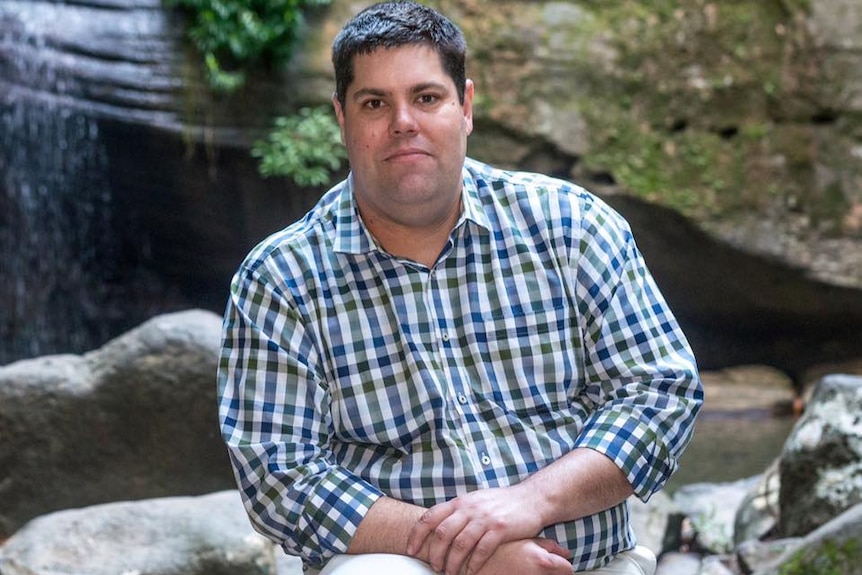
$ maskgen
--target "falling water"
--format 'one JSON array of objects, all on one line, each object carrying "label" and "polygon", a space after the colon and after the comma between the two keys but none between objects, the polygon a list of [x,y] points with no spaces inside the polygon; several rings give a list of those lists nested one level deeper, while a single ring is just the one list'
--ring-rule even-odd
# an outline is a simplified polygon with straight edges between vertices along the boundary
[{"label": "falling water", "polygon": [[163,55],[144,43],[150,36],[145,28],[162,24],[151,16],[139,18],[142,6],[157,16],[162,13],[158,0],[93,0],[70,6],[58,1],[0,1],[0,259],[0,364],[19,358],[61,352],[82,352],[107,339],[117,329],[111,323],[120,273],[113,207],[115,193],[109,179],[109,156],[102,138],[100,119],[143,112],[158,120],[159,113],[150,93],[158,97],[161,79],[146,67]]},{"label": "falling water", "polygon": [[0,364],[37,355],[84,352],[160,313],[191,307],[222,311],[230,275],[255,241],[301,215],[316,199],[315,190],[294,190],[259,178],[249,145],[269,126],[276,109],[290,108],[294,84],[276,76],[261,78],[236,98],[216,97],[207,91],[198,60],[186,49],[184,25],[178,11],[166,9],[160,0],[0,0]]},{"label": "falling water", "polygon": [[3,256],[0,292],[6,297],[0,322],[0,339],[6,342],[3,352],[14,357],[27,357],[60,350],[81,351],[95,340],[103,340],[108,336],[107,327],[96,320],[103,313],[99,306],[108,301],[106,290],[116,269],[116,258],[111,245],[111,191],[106,180],[106,154],[100,141],[96,122],[81,113],[65,110],[43,110],[7,94],[0,109],[0,167],[3,173],[0,215],[0,252]]}]

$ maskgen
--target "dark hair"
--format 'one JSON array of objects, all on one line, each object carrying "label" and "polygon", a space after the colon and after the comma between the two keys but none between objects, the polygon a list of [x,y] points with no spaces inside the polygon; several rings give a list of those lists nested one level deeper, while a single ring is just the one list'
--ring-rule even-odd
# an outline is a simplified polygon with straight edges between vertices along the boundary
[{"label": "dark hair", "polygon": [[347,23],[333,42],[332,59],[336,82],[336,96],[344,108],[347,89],[354,78],[353,60],[356,55],[369,54],[380,48],[391,48],[414,44],[426,44],[434,48],[440,57],[443,69],[454,81],[460,103],[464,104],[464,96],[466,79],[465,68],[466,43],[462,31],[450,20],[435,10],[412,1],[390,1],[376,4],[364,9]]}]

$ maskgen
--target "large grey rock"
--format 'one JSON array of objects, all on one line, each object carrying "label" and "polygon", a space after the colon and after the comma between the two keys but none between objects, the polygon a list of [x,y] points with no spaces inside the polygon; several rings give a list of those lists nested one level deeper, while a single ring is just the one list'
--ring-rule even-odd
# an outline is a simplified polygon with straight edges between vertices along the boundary
[{"label": "large grey rock", "polygon": [[803,536],[862,501],[862,386],[862,377],[832,375],[821,380],[816,387],[805,414],[797,423],[787,440],[780,462],[780,531],[783,536]]},{"label": "large grey rock", "polygon": [[862,504],[858,504],[809,534],[788,550],[776,561],[755,571],[755,575],[818,575],[823,574],[862,575]]},{"label": "large grey rock", "polygon": [[276,575],[275,546],[252,530],[238,493],[231,490],[198,497],[174,497],[131,502],[119,502],[49,514],[32,520],[0,548],[0,575],[130,575],[135,574],[162,575]]},{"label": "large grey rock", "polygon": [[235,486],[218,428],[215,384],[221,320],[213,313],[194,310],[157,317],[94,351],[80,356],[66,355],[24,360],[0,368],[0,537],[7,536],[31,518],[53,511],[111,501],[207,493]]}]

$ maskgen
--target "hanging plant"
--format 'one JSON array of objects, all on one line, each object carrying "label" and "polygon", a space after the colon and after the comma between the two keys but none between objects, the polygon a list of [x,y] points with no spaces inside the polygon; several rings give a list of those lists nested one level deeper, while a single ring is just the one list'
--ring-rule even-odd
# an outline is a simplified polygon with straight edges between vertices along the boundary
[{"label": "hanging plant", "polygon": [[189,19],[188,35],[200,53],[211,85],[216,90],[228,92],[236,90],[245,83],[245,69],[256,66],[281,67],[290,60],[300,31],[304,23],[303,12],[306,7],[328,5],[332,0],[164,0],[167,6],[181,8]]}]

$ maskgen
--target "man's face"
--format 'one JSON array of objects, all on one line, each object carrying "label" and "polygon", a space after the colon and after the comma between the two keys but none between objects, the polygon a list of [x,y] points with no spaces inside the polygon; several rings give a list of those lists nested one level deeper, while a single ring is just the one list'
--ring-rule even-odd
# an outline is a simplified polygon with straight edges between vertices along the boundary
[{"label": "man's face", "polygon": [[468,81],[463,105],[459,102],[454,82],[443,70],[439,56],[433,48],[425,45],[408,45],[402,47],[378,50],[354,57],[354,80],[347,88],[344,107],[334,98],[334,104],[351,165],[356,199],[364,218],[371,218],[409,227],[428,225],[452,213],[454,204],[460,201],[461,177],[467,137],[472,132],[472,83]]}]

